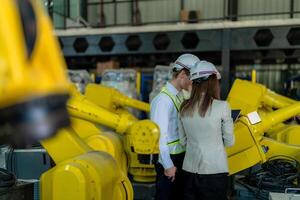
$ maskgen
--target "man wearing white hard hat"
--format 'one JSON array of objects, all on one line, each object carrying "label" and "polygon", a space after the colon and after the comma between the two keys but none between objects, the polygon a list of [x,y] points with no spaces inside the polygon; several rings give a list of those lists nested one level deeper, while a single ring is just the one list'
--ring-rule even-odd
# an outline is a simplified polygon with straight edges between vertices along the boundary
[{"label": "man wearing white hard hat", "polygon": [[189,70],[196,62],[200,61],[197,56],[190,54],[183,54],[174,63],[172,67],[172,73],[173,77],[171,81],[166,84],[158,95],[152,100],[150,113],[151,119],[159,126],[160,130],[159,148],[160,150],[159,159],[155,166],[157,174],[156,187],[156,200],[182,200],[183,196],[183,189],[182,166],[185,150],[179,142],[178,125],[177,121],[180,107],[182,100],[180,93],[183,89],[188,90],[191,83],[189,79]]},{"label": "man wearing white hard hat", "polygon": [[190,98],[184,101],[180,109],[179,128],[180,142],[182,146],[186,147],[186,152],[183,164],[184,194],[183,200],[207,199],[226,200],[227,187],[228,169],[227,157],[225,148],[234,145],[233,125],[233,121],[231,117],[231,110],[229,104],[225,101],[220,101],[220,88],[219,84],[220,74],[212,63],[205,61],[199,61],[190,71],[190,79],[192,82],[192,89]]}]

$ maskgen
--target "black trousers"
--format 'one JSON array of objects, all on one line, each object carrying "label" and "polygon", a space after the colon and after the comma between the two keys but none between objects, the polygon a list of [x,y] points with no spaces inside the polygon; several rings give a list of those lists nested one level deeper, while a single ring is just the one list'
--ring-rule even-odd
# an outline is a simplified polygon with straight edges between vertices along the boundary
[{"label": "black trousers", "polygon": [[212,174],[203,174],[205,175],[192,173],[185,171],[183,171],[184,183],[184,196],[183,200],[227,200],[227,193],[228,177],[228,173]]},{"label": "black trousers", "polygon": [[182,166],[184,158],[185,153],[175,155],[171,155],[171,160],[172,158],[173,163],[177,169],[174,182],[171,181],[168,177],[164,175],[164,170],[163,166],[159,163],[155,164],[155,167],[157,175],[156,180],[156,193],[155,200],[182,200],[183,198],[183,175]]}]

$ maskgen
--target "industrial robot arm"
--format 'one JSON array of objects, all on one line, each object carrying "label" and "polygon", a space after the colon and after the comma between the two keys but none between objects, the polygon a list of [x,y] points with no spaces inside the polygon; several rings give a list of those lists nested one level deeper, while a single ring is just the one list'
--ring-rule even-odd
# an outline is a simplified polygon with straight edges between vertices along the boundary
[{"label": "industrial robot arm", "polygon": [[[158,145],[159,133],[158,127],[150,120],[146,120],[136,121],[138,120],[123,107],[129,107],[134,108],[148,112],[150,111],[150,107],[149,103],[144,102],[130,98],[113,88],[108,87],[103,85],[95,84],[88,84],[85,91],[85,95],[87,99],[101,107],[109,110],[115,113],[119,113],[120,116],[124,115],[128,122],[128,128],[126,133],[131,136],[130,143],[126,144],[137,153],[140,154],[139,159],[142,162],[146,164],[152,164],[152,158],[157,159],[157,155],[159,151]],[[120,120],[120,125],[123,121],[125,120]],[[115,130],[118,132],[118,129]]]},{"label": "industrial robot arm", "polygon": [[1,123],[9,123],[11,127],[17,130],[21,130],[22,134],[18,134],[18,141],[37,140],[44,139],[53,136],[59,128],[69,125],[69,118],[65,106],[68,96],[68,92],[69,84],[65,75],[64,62],[60,55],[59,46],[56,40],[53,36],[53,32],[49,21],[46,15],[36,6],[27,0],[23,1],[19,0],[11,1],[6,0],[1,2],[0,15],[0,82],[0,108],[1,106],[0,119]]},{"label": "industrial robot arm", "polygon": [[299,153],[300,151],[300,146],[282,143],[270,138],[265,137],[264,134],[266,132],[272,127],[277,124],[281,123],[291,117],[296,115],[300,113],[300,103],[296,103],[291,105],[266,114],[261,118],[261,122],[255,124],[251,124],[250,120],[246,116],[242,116],[235,124],[235,128],[234,130],[236,141],[235,145],[227,149],[228,156],[229,162],[230,173],[233,174],[248,168],[256,164],[265,162],[269,159],[275,156],[288,156],[300,161]]},{"label": "industrial robot arm", "polygon": [[[77,91],[73,90],[72,98],[68,102],[67,106],[69,112],[71,116],[106,126],[113,129],[118,133],[130,136],[130,139],[127,144],[128,151],[133,151],[138,154],[143,155],[155,155],[159,153],[157,142],[159,138],[159,129],[152,121],[148,120],[141,120],[139,121],[134,117],[132,115],[125,112],[120,113],[120,114],[109,111],[97,105],[90,101],[83,95],[82,95]],[[143,107],[148,104],[139,102],[136,107],[142,106]],[[123,102],[131,102],[124,98],[123,98]],[[149,160],[150,163],[153,160]],[[98,95],[102,97],[99,93]]]},{"label": "industrial robot arm", "polygon": [[227,100],[230,104],[232,109],[240,109],[242,114],[247,114],[260,108],[265,107],[276,109],[284,107],[299,102],[294,100],[276,93],[271,90],[267,88],[263,85],[244,80],[236,79],[232,87],[228,96]]},{"label": "industrial robot arm", "polygon": [[[108,152],[116,158],[122,167],[123,171],[127,174],[126,161],[124,165],[123,153],[126,152],[129,162],[129,172],[135,181],[142,182],[151,182],[155,181],[155,174],[153,162],[157,160],[159,151],[158,147],[159,131],[158,127],[151,120],[139,120],[132,115],[124,106],[132,105],[137,108],[145,110],[149,110],[149,104],[133,99],[129,98],[113,89],[108,87],[94,84],[89,84],[93,86],[86,88],[87,93],[84,95],[80,94],[76,89],[73,90],[72,97],[68,103],[68,110],[72,117],[76,119],[78,125],[77,134],[82,138],[95,150],[103,150]],[[122,140],[124,148],[122,153],[122,148],[113,141],[114,133],[106,133],[97,128],[97,124],[110,128],[121,135],[123,135]]]},{"label": "industrial robot arm", "polygon": [[102,85],[96,84],[88,84],[85,91],[85,95],[87,99],[96,104],[100,106],[108,109],[112,111],[114,111],[121,107],[129,107],[148,112],[150,111],[150,105],[147,103],[128,97],[117,90],[113,88]]},{"label": "industrial robot arm", "polygon": [[[270,112],[297,103],[298,101],[289,98],[276,93],[267,88],[263,85],[244,80],[237,79],[234,83],[230,92],[227,99],[231,105],[232,109],[241,109],[242,116],[254,111],[258,111],[261,116],[266,115]],[[295,123],[290,123],[288,124],[283,122],[276,124],[272,127],[266,132],[266,136],[288,144],[300,145],[300,135],[298,134],[300,130],[299,124]],[[295,116],[291,116],[292,119]]]}]

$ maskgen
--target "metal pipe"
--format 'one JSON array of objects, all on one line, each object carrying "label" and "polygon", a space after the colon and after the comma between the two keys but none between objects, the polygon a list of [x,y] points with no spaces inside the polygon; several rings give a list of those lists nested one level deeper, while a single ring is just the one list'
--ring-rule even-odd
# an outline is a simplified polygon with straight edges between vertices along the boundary
[{"label": "metal pipe", "polygon": [[268,89],[265,94],[262,101],[263,101],[263,105],[264,104],[274,108],[282,108],[288,106],[292,104],[298,103],[298,101],[294,100],[289,98],[276,93]]},{"label": "metal pipe", "polygon": [[117,99],[116,98],[114,102],[119,105],[124,106],[133,107],[131,108],[136,108],[136,109],[148,112],[150,111],[150,107],[149,103],[141,102],[143,101],[136,100],[132,98],[126,97],[128,96],[124,96],[122,97]]},{"label": "metal pipe", "polygon": [[294,0],[290,0],[290,18],[294,18]]},{"label": "metal pipe", "polygon": [[252,83],[256,83],[257,77],[256,78],[257,73],[256,75],[256,71],[254,68],[252,71],[252,77],[251,75]]},{"label": "metal pipe", "polygon": [[95,123],[101,124],[114,129],[118,126],[121,118],[116,114],[108,111],[92,103],[87,100],[82,96],[74,96],[68,101],[67,106],[68,110],[71,116],[86,120]]},{"label": "metal pipe", "polygon": [[257,130],[259,130],[260,133],[263,133],[269,129],[273,126],[284,121],[285,121],[290,118],[299,114],[300,112],[300,103],[297,103],[280,109],[270,113],[266,115],[263,119],[261,123],[259,123],[255,126]]}]

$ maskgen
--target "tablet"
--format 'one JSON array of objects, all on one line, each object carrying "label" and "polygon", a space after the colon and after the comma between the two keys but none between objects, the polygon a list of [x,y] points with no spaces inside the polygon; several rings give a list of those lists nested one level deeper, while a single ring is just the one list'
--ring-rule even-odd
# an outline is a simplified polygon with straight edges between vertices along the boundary
[{"label": "tablet", "polygon": [[233,119],[233,122],[237,122],[235,121],[239,118],[241,111],[240,109],[235,109],[231,111],[231,115]]}]

